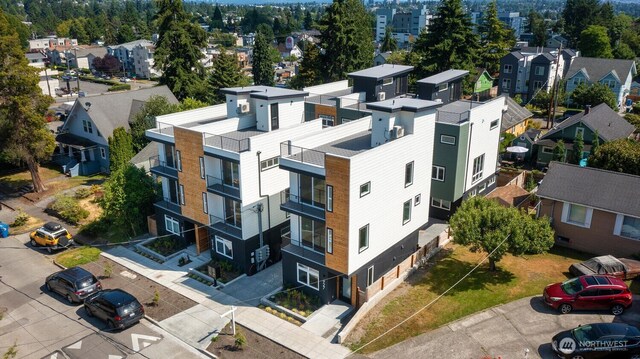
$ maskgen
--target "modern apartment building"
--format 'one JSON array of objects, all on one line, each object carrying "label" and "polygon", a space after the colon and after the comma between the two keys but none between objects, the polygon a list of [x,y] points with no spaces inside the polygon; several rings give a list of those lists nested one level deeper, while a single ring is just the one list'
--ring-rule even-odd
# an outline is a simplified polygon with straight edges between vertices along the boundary
[{"label": "modern apartment building", "polygon": [[263,86],[222,89],[227,103],[158,117],[156,128],[146,131],[147,137],[157,143],[159,156],[150,159],[151,173],[161,177],[163,200],[155,204],[158,235],[173,234],[189,243],[195,242],[198,253],[210,249],[212,257],[229,261],[246,273],[251,274],[280,259],[282,231],[288,224],[287,214],[280,210],[280,200],[289,186],[289,173],[278,167],[281,142],[322,131],[322,120],[304,122],[304,99],[306,92]]},{"label": "modern apartment building", "polygon": [[433,144],[437,108],[442,103],[412,98],[398,98],[365,104],[371,115],[342,125],[325,129],[320,133],[281,143],[279,168],[289,171],[289,190],[283,197],[281,208],[290,214],[289,244],[282,249],[284,283],[303,287],[304,291],[319,296],[324,303],[339,299],[357,306],[358,293],[417,250],[419,230],[427,224],[430,212],[427,200],[430,196]]},{"label": "modern apartment building", "polygon": [[393,36],[397,41],[399,48],[405,48],[409,45],[412,38],[414,39],[418,37],[423,29],[427,27],[432,16],[428,14],[427,8],[425,4],[420,4],[415,8],[400,13],[396,8],[379,8],[376,12],[376,41],[381,42],[384,38],[387,27],[390,27]]},{"label": "modern apartment building", "polygon": [[157,77],[162,74],[158,70],[154,69],[154,59],[155,45],[151,44],[141,43],[136,45],[132,49],[132,58],[134,66],[134,70],[136,77],[141,78],[146,78]]},{"label": "modern apartment building", "polygon": [[107,53],[115,57],[121,62],[122,70],[131,73],[135,72],[135,65],[133,55],[135,47],[139,46],[143,46],[145,47],[154,44],[148,40],[137,40],[117,45],[109,46],[107,48]]}]

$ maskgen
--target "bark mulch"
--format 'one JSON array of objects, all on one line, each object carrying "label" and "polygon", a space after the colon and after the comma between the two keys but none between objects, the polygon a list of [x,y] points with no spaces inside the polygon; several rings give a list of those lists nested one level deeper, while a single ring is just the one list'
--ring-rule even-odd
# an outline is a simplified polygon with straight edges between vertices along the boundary
[{"label": "bark mulch", "polygon": [[235,339],[232,333],[231,324],[228,324],[218,336],[216,340],[211,343],[207,349],[211,353],[219,358],[224,359],[257,358],[298,359],[306,358],[297,353],[273,341],[237,324],[236,325],[236,334],[241,333],[246,338],[246,342],[241,349],[235,346]]}]

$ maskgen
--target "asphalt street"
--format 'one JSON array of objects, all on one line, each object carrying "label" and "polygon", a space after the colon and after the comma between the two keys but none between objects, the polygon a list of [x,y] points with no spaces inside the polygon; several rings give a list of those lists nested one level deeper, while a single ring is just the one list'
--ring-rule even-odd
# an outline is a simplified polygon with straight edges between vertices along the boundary
[{"label": "asphalt street", "polygon": [[123,331],[113,332],[106,331],[106,326],[103,322],[87,316],[82,305],[70,305],[62,297],[47,292],[44,288],[44,279],[50,274],[59,270],[42,252],[32,249],[28,244],[28,234],[0,239],[0,351],[3,355],[13,344],[17,350],[17,358],[64,358],[63,353],[70,358],[114,359],[125,358],[207,358],[203,354],[146,320]]}]

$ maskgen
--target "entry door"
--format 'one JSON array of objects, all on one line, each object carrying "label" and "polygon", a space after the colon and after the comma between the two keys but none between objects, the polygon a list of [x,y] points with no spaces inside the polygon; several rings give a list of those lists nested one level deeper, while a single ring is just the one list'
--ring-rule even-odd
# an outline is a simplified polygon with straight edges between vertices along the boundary
[{"label": "entry door", "polygon": [[279,127],[279,119],[278,104],[273,102],[270,106],[271,120],[271,130],[277,130]]},{"label": "entry door", "polygon": [[340,277],[340,288],[339,299],[346,302],[350,304],[351,302],[351,278],[349,277]]}]

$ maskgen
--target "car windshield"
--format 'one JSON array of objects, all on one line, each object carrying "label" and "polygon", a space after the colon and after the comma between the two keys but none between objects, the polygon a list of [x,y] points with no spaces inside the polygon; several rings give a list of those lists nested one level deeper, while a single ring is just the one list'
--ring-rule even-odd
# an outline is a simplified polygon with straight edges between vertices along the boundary
[{"label": "car windshield", "polygon": [[570,295],[576,294],[576,293],[581,291],[583,288],[583,286],[579,278],[575,278],[570,280],[569,280],[562,283],[561,286],[562,290],[566,293]]},{"label": "car windshield", "polygon": [[92,277],[87,277],[76,281],[76,285],[78,289],[82,289],[93,285],[93,284],[97,283],[97,279],[95,277],[91,276]]},{"label": "car windshield", "polygon": [[572,333],[575,339],[579,342],[592,341],[598,339],[598,336],[594,329],[594,328],[589,325],[586,325],[579,327],[572,330]]}]

